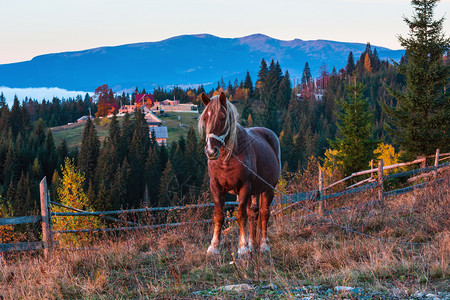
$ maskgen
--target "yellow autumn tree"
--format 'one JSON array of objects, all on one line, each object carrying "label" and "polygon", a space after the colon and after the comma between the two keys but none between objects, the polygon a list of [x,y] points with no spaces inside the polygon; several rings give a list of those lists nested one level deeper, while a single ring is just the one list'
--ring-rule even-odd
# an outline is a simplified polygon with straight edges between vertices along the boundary
[{"label": "yellow autumn tree", "polygon": [[343,170],[344,166],[343,161],[339,159],[340,155],[340,151],[333,149],[327,149],[325,152],[325,157],[323,160],[323,164],[321,167],[323,174],[323,182],[324,186],[328,185],[339,180],[343,178]]},{"label": "yellow autumn tree", "polygon": [[[83,188],[85,178],[83,174],[79,172],[75,166],[73,161],[66,157],[62,174],[62,178],[57,188],[57,192],[58,198],[61,204],[74,208],[88,211],[92,211],[89,201]],[[100,224],[98,217],[92,216],[53,216],[52,219],[54,230],[74,230],[94,228],[98,228]],[[73,233],[68,234],[59,234],[54,237],[62,243],[69,245],[79,245],[92,240],[92,236],[85,233]],[[59,212],[73,212],[73,211],[57,206],[52,207],[52,211]]]},{"label": "yellow autumn tree", "polygon": [[[383,158],[383,165],[386,166],[397,164],[399,163],[400,159],[400,154],[395,152],[395,150],[393,146],[389,144],[381,143],[380,143],[376,149],[373,152],[376,159],[374,159],[374,165],[377,166],[379,161]],[[396,172],[393,170],[388,170],[387,173],[392,172]]]}]

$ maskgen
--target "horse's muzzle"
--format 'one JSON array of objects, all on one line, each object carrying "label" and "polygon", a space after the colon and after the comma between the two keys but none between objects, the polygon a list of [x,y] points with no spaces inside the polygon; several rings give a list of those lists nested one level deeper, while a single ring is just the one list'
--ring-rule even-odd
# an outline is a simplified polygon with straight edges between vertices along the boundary
[{"label": "horse's muzzle", "polygon": [[206,149],[205,148],[205,153],[208,159],[211,160],[217,160],[219,158],[220,154],[220,150],[216,147],[215,147],[213,152],[212,153]]}]

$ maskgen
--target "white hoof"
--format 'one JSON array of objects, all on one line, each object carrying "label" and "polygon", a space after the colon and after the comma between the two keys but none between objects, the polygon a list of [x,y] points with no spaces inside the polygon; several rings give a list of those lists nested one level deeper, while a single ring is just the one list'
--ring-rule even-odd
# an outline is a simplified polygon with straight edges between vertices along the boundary
[{"label": "white hoof", "polygon": [[249,254],[250,252],[249,248],[246,246],[241,246],[238,250],[238,254],[241,258],[241,256],[245,256]]},{"label": "white hoof", "polygon": [[260,252],[265,253],[269,253],[271,251],[270,246],[266,243],[262,243],[260,246]]},{"label": "white hoof", "polygon": [[211,245],[208,247],[207,254],[208,255],[213,255],[215,256],[220,254],[219,251],[219,249]]}]

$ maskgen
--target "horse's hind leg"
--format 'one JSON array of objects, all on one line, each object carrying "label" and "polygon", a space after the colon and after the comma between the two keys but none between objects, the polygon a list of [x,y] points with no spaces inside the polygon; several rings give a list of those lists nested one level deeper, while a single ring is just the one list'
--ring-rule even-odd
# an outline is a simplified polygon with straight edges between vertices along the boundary
[{"label": "horse's hind leg", "polygon": [[259,209],[259,203],[260,195],[252,195],[251,197],[251,201],[248,201],[247,206],[247,212],[250,224],[249,244],[249,250],[253,252],[256,242],[256,234],[257,224]]},{"label": "horse's hind leg", "polygon": [[263,252],[270,252],[270,248],[268,239],[267,234],[267,230],[270,214],[270,206],[274,196],[274,192],[272,189],[268,191],[261,194],[261,204],[260,211],[261,217],[260,215],[261,221],[261,232],[260,251]]}]

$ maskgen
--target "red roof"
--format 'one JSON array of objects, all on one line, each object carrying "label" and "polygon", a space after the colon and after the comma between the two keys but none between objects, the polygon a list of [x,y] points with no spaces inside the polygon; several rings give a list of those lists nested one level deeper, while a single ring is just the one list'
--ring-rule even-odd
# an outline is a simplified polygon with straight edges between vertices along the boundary
[{"label": "red roof", "polygon": [[150,102],[154,103],[154,95],[152,94],[136,94],[135,97],[135,102],[137,103],[141,103],[142,100],[148,101],[152,101]]}]

